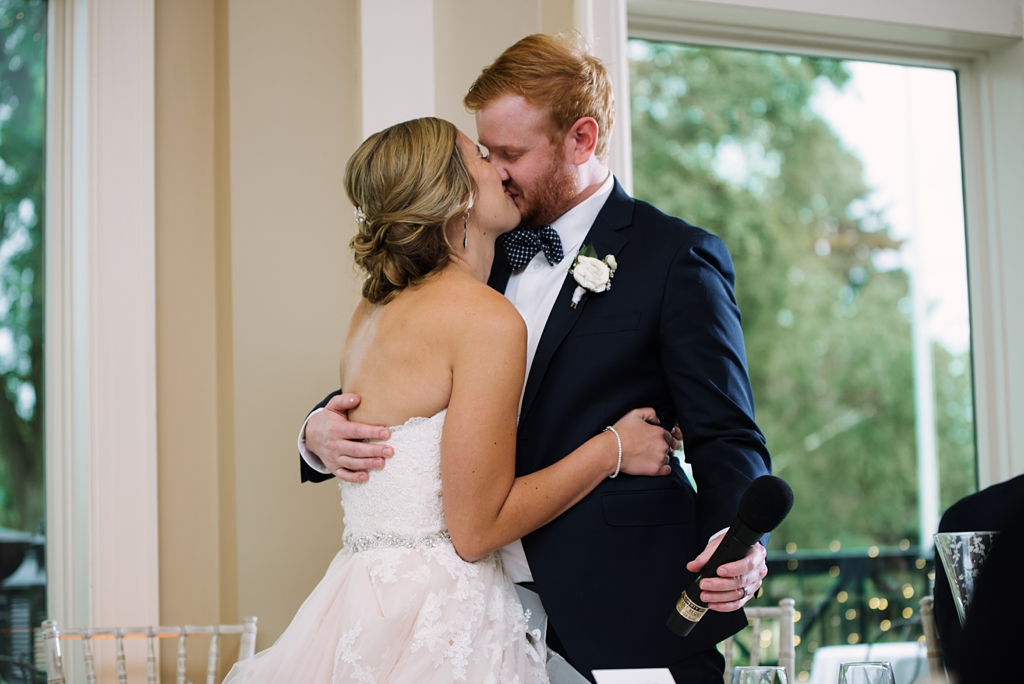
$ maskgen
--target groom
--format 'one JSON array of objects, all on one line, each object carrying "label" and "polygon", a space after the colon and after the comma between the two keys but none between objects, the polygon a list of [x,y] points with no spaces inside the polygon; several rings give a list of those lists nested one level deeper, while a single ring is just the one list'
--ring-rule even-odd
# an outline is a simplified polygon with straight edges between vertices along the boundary
[{"label": "groom", "polygon": [[[761,544],[702,587],[712,609],[688,637],[679,638],[664,623],[680,594],[713,551],[736,512],[740,497],[751,481],[771,470],[764,438],[755,424],[730,256],[721,240],[626,194],[605,165],[614,114],[611,88],[603,66],[574,36],[533,35],[508,48],[475,82],[463,102],[476,116],[479,139],[523,215],[522,227],[499,238],[489,284],[514,302],[528,327],[527,380],[522,400],[517,439],[517,477],[549,466],[636,406],[652,406],[665,425],[678,423],[695,481],[693,486],[675,461],[672,474],[662,478],[621,477],[609,479],[562,516],[502,551],[503,562],[515,581],[534,584],[549,615],[549,642],[589,679],[592,669],[668,667],[678,682],[721,682],[723,664],[714,644],[747,625],[740,608],[757,589],[766,571]],[[347,422],[346,413],[359,398],[338,392],[327,398],[307,420],[300,442],[303,480],[321,481],[332,475],[360,482],[389,455],[386,447],[351,441],[386,437],[386,429]],[[576,281],[566,273],[582,246],[592,247],[600,259],[613,254],[618,265],[610,291],[585,292],[573,308]]]}]

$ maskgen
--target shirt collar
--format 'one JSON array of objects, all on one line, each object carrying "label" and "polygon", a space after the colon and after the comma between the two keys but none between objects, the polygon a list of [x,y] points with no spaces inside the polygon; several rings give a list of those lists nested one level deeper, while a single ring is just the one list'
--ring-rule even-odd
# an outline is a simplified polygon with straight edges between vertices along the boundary
[{"label": "shirt collar", "polygon": [[614,187],[614,175],[609,172],[608,176],[597,191],[591,196],[565,213],[553,222],[551,226],[559,235],[561,239],[565,258],[574,257],[611,193]]}]

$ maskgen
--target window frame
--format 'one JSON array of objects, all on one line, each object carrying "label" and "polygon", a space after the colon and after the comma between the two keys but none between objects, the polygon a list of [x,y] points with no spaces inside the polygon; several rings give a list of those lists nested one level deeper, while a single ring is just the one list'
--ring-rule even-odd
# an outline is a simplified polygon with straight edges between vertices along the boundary
[{"label": "window frame", "polygon": [[159,623],[156,421],[155,307],[154,0],[47,0],[47,74],[45,275],[46,279],[46,381],[45,418],[47,597],[49,617],[68,627]]},{"label": "window frame", "polygon": [[[625,7],[628,37],[713,46],[762,50],[953,69],[958,75],[969,278],[978,478],[981,488],[1024,472],[1024,372],[1024,359],[1013,358],[1013,349],[1024,349],[1024,311],[1013,311],[1007,304],[1013,291],[1024,292],[1024,275],[1009,268],[1014,256],[1024,260],[1024,199],[1012,189],[1024,187],[1024,135],[1013,124],[1024,119],[1024,1],[982,0],[972,10],[971,31],[959,30],[966,10],[954,0],[933,0],[920,20],[888,3],[870,3],[852,7],[841,0],[741,0],[747,7],[711,0],[591,0],[605,15],[616,16],[616,7]],[[603,59],[621,64],[627,61],[627,42],[608,29],[591,36]],[[630,131],[628,106],[617,107],[619,131]],[[631,177],[630,160],[611,159],[619,177]],[[629,103],[629,83],[615,83],[617,101]]]}]

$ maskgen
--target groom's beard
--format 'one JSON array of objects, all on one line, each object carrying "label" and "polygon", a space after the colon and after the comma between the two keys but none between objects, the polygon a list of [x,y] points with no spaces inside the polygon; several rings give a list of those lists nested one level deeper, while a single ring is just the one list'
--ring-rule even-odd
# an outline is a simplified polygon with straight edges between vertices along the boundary
[{"label": "groom's beard", "polygon": [[512,190],[525,200],[526,205],[522,210],[521,225],[531,228],[539,228],[549,225],[566,212],[578,194],[577,174],[576,167],[563,161],[553,154],[549,168],[530,195],[525,195],[519,187],[509,181]]}]

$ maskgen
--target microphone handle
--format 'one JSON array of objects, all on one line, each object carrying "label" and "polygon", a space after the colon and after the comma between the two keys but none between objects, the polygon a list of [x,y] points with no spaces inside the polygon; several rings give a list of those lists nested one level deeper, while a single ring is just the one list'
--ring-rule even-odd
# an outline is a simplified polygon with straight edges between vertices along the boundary
[{"label": "microphone handle", "polygon": [[720,566],[743,558],[749,550],[761,537],[762,533],[751,529],[737,516],[719,545],[698,576],[682,594],[666,623],[669,629],[680,636],[686,636],[707,611],[707,604],[700,597],[701,592],[700,583],[704,578],[717,577],[717,571]]}]

